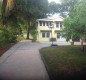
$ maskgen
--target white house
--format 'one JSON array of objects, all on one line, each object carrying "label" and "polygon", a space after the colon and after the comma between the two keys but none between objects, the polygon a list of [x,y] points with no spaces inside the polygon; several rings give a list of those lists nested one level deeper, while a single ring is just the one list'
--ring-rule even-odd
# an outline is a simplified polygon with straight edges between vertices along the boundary
[{"label": "white house", "polygon": [[61,30],[65,27],[62,25],[62,22],[64,18],[60,16],[59,17],[53,18],[47,18],[41,19],[37,19],[38,24],[37,29],[38,30],[37,41],[40,41],[38,42],[43,41],[48,41],[48,43],[51,39],[52,38],[57,41],[66,41],[66,39],[62,36],[63,32],[63,30]]}]

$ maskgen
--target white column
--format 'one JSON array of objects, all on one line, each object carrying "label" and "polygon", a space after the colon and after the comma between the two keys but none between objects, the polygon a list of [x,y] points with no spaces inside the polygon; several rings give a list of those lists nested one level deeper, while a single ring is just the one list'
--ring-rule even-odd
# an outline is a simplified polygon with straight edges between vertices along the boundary
[{"label": "white column", "polygon": [[47,26],[46,20],[45,22],[45,26]]}]

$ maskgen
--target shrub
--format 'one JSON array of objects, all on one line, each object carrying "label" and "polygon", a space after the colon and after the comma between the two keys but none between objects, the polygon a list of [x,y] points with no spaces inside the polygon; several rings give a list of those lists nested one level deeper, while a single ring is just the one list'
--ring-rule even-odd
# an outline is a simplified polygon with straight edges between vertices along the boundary
[{"label": "shrub", "polygon": [[24,39],[23,34],[17,36],[17,41],[20,41]]},{"label": "shrub", "polygon": [[2,47],[6,42],[6,38],[3,31],[1,29],[0,32],[0,47]]},{"label": "shrub", "polygon": [[9,41],[11,43],[13,43],[17,41],[16,38],[17,40],[16,36],[15,36],[11,34],[10,34]]},{"label": "shrub", "polygon": [[11,42],[15,42],[16,41],[16,37],[13,35],[8,31],[4,29],[0,29],[0,47],[2,47],[7,43]]},{"label": "shrub", "polygon": [[33,41],[36,41],[37,40],[37,36],[38,32],[36,29],[32,29],[30,32],[31,36],[33,37]]}]

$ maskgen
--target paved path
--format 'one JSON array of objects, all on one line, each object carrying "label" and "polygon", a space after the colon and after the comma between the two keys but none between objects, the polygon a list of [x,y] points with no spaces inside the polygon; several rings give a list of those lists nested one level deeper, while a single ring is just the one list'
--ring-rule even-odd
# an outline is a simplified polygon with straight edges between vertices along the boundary
[{"label": "paved path", "polygon": [[47,46],[50,44],[44,45],[41,43],[31,43],[30,41],[26,40],[24,41],[22,41],[15,45],[9,50],[1,57],[0,58],[0,80],[49,80],[49,78],[44,65],[39,54],[39,51],[38,50],[42,47]]}]

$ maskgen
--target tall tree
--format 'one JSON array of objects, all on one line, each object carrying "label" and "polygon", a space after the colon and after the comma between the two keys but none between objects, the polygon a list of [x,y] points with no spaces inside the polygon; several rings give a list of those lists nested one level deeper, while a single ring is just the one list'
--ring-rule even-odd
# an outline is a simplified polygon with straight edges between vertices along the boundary
[{"label": "tall tree", "polygon": [[13,10],[14,4],[14,0],[3,0],[2,5],[2,17],[5,18],[9,16],[11,12],[12,8]]},{"label": "tall tree", "polygon": [[50,14],[59,13],[61,12],[61,4],[53,2],[49,3],[49,10]]},{"label": "tall tree", "polygon": [[66,34],[67,38],[69,34],[69,38],[73,37],[72,38],[77,37],[77,35],[80,36],[81,40],[84,36],[85,34],[86,36],[86,16],[85,18],[86,14],[86,8],[85,10],[86,4],[85,6],[86,2],[85,0],[80,0],[74,7],[72,11],[72,13],[71,11],[69,17],[64,20],[64,24],[65,28],[63,29],[65,29],[65,33],[68,34],[67,36]]},{"label": "tall tree", "polygon": [[80,0],[61,0],[62,10],[68,12],[72,11],[74,7],[74,5]]},{"label": "tall tree", "polygon": [[60,13],[61,16],[66,17],[68,14],[69,16],[69,13],[73,10],[74,6],[79,0],[61,0],[61,3],[60,4],[58,3],[53,2],[49,3],[50,13]]},{"label": "tall tree", "polygon": [[44,18],[42,17],[46,16],[47,11],[48,9],[47,10],[48,6],[48,1],[46,0],[35,0],[37,1],[33,0],[26,0],[25,13],[25,15],[24,16],[27,22],[27,39],[29,39],[29,35],[31,27],[29,26],[31,26],[31,22],[36,20],[38,18]]},{"label": "tall tree", "polygon": [[27,24],[27,40],[29,38],[30,26],[31,22],[36,20],[37,18],[41,18],[45,16],[46,16],[48,4],[48,1],[46,0],[35,0],[37,1],[33,0],[3,0],[3,5],[2,9],[3,7],[2,11],[3,23],[6,23],[9,19],[14,22],[17,22],[18,20],[18,18],[22,17],[26,20]]},{"label": "tall tree", "polygon": [[2,23],[2,28],[3,28],[9,31],[15,36],[20,33],[21,29],[20,31],[20,24],[19,26],[17,15],[16,16],[17,13],[15,5],[16,5],[15,2],[17,1],[13,0],[3,0],[2,5],[2,16],[1,20],[3,24]]},{"label": "tall tree", "polygon": [[2,2],[0,0],[0,15],[1,17],[1,12]]}]

